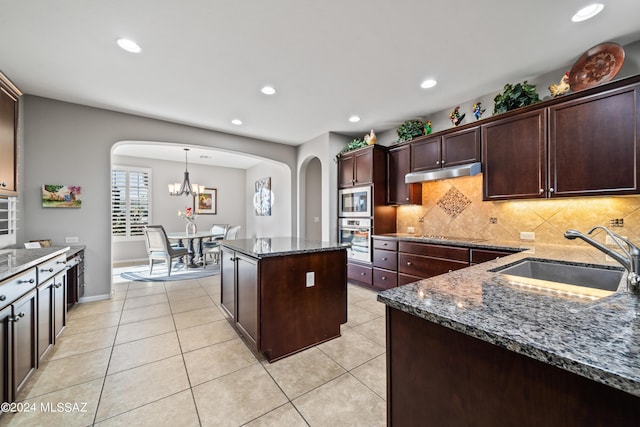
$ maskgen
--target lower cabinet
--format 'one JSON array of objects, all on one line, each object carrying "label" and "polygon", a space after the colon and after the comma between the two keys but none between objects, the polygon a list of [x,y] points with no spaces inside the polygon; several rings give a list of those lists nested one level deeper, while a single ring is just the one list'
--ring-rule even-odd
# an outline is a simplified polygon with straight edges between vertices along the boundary
[{"label": "lower cabinet", "polygon": [[398,245],[398,285],[402,285],[455,270],[464,268],[469,266],[470,249],[466,248],[442,245],[438,245],[415,242],[410,242],[400,241]]},{"label": "lower cabinet", "polygon": [[12,335],[13,335],[12,345],[13,361],[13,384],[12,397],[15,399],[30,376],[34,372],[37,367],[37,344],[36,340],[37,324],[37,292],[35,289],[12,304],[12,315],[9,319],[13,327]]},{"label": "lower cabinet", "polygon": [[259,340],[258,329],[259,309],[258,286],[258,264],[257,260],[237,253],[235,257],[236,269],[237,297],[237,307],[236,320],[237,324],[245,333],[256,346]]},{"label": "lower cabinet", "polygon": [[54,345],[56,338],[64,328],[66,320],[66,276],[64,255],[50,259],[0,282],[0,374],[2,381],[2,388],[0,392],[2,402],[13,402],[37,367]]}]

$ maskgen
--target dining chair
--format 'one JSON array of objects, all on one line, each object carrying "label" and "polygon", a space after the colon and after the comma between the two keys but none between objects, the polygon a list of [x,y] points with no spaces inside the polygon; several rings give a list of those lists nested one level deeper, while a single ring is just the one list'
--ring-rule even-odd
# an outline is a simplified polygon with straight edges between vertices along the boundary
[{"label": "dining chair", "polygon": [[[219,264],[220,256],[220,240],[214,241],[215,245],[205,252],[203,258],[203,263],[206,268],[206,256],[210,254],[215,264]],[[226,232],[223,240],[233,240],[237,239],[241,226],[231,226]]]},{"label": "dining chair", "polygon": [[[181,247],[175,247],[170,244],[165,231],[162,225],[151,225],[145,227],[144,231],[145,235],[145,242],[148,254],[150,269],[149,274],[151,275],[156,261],[164,261],[167,263],[168,275],[171,276],[172,264],[172,260],[175,258],[187,257],[189,249]],[[187,263],[185,258],[185,269],[189,268],[188,267]]]}]

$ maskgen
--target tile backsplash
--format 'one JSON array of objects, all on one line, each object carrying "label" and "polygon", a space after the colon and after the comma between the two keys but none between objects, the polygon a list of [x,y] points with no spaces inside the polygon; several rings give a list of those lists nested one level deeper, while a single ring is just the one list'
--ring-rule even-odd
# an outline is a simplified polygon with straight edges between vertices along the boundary
[{"label": "tile backsplash", "polygon": [[[482,202],[482,175],[468,177],[422,183],[422,205],[398,206],[397,232],[406,233],[409,227],[414,227],[416,234],[491,239],[516,242],[520,241],[520,232],[535,232],[535,242],[554,244],[566,244],[570,242],[562,236],[567,229],[574,229],[584,232],[597,225],[609,226],[612,219],[623,220],[623,226],[612,228],[613,231],[636,242],[640,242],[640,196],[610,197],[589,197],[499,202]],[[604,242],[604,233],[600,233],[596,238]],[[419,220],[424,217],[423,223]]]}]

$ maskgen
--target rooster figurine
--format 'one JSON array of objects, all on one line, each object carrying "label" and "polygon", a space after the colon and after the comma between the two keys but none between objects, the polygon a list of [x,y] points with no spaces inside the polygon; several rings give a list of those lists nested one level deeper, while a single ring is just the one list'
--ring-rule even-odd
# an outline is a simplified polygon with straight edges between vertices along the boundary
[{"label": "rooster figurine", "polygon": [[373,145],[376,143],[377,139],[373,129],[372,128],[370,134],[365,134],[363,140],[369,145]]},{"label": "rooster figurine", "polygon": [[559,84],[553,84],[548,87],[551,94],[554,98],[558,96],[562,95],[566,93],[570,90],[569,77],[569,73],[567,70],[563,76]]}]

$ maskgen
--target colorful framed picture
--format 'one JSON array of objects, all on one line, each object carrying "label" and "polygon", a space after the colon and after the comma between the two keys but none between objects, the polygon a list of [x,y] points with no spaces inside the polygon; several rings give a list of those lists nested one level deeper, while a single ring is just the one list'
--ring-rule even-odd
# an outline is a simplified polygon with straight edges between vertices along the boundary
[{"label": "colorful framed picture", "polygon": [[59,208],[80,208],[82,204],[81,195],[81,186],[53,185],[42,185],[42,206],[48,208],[48,207]]},{"label": "colorful framed picture", "polygon": [[213,215],[217,214],[217,189],[213,188],[205,187],[203,192],[199,193],[195,199],[195,211],[200,215]]}]

